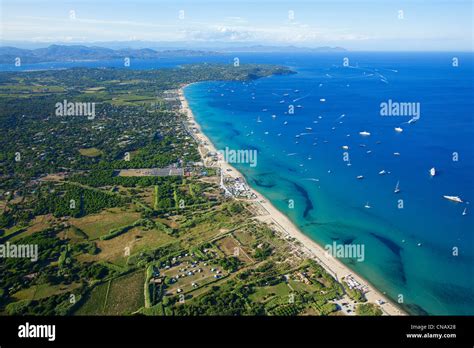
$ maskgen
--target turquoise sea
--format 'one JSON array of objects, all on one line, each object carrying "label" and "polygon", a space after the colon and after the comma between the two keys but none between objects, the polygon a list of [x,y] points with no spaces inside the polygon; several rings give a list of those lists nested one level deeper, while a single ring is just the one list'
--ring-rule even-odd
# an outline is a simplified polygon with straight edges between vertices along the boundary
[{"label": "turquoise sea", "polygon": [[[218,149],[254,149],[258,151],[258,165],[253,168],[246,164],[234,164],[245,176],[249,184],[263,194],[298,225],[302,231],[323,246],[334,241],[343,244],[364,244],[366,257],[362,263],[350,258],[341,260],[395,301],[402,299],[404,308],[412,314],[474,314],[474,216],[469,204],[474,198],[473,112],[474,108],[473,55],[464,53],[342,53],[311,55],[248,55],[240,58],[241,62],[275,63],[291,67],[297,74],[271,77],[249,82],[208,82],[190,85],[184,91],[197,120]],[[380,103],[389,101],[419,103],[420,115],[418,121],[408,123],[414,116],[380,116]],[[460,196],[464,203],[449,202],[443,195]],[[436,168],[436,175],[431,177],[429,169]],[[289,105],[294,105],[294,114],[289,113]],[[371,136],[360,136],[361,131],[369,132]],[[398,181],[400,193],[393,193]],[[342,65],[346,56],[349,60],[348,66]],[[453,66],[453,57],[457,58],[458,66]],[[345,151],[350,158],[344,162]],[[395,127],[403,128],[402,132],[395,131]]]},{"label": "turquoise sea", "polygon": [[[335,242],[345,244],[364,244],[366,257],[362,263],[350,258],[341,260],[396,302],[402,295],[404,308],[412,314],[447,314],[474,315],[474,211],[469,203],[474,200],[474,152],[472,142],[474,134],[474,57],[472,53],[402,53],[344,52],[318,54],[237,54],[241,63],[270,63],[288,66],[298,73],[285,76],[274,76],[249,82],[207,82],[190,85],[184,91],[197,120],[218,149],[254,149],[258,151],[258,165],[234,164],[245,176],[249,184],[267,197],[310,237],[323,246]],[[210,57],[187,57],[140,61],[132,61],[131,69],[151,69],[173,67],[186,63],[213,62],[233,64],[235,55],[218,55]],[[20,68],[0,63],[0,70],[17,70],[60,69],[80,66],[123,68],[123,60],[108,61],[26,64]],[[419,103],[421,113],[418,121],[408,124],[412,116],[380,116],[380,103],[389,101]],[[443,195],[460,196],[464,203],[456,203],[444,199]],[[399,180],[400,193],[394,194],[394,187]],[[436,168],[437,175],[431,177],[428,170]],[[360,137],[361,130],[369,132],[370,136]],[[351,166],[344,159],[344,152],[348,153]],[[294,114],[289,114],[289,105],[294,105]],[[453,66],[453,57],[458,59],[458,67]],[[294,209],[289,208],[289,200],[294,200]],[[343,66],[344,58],[348,58],[348,66]],[[403,132],[395,132],[394,127],[402,128]]]}]

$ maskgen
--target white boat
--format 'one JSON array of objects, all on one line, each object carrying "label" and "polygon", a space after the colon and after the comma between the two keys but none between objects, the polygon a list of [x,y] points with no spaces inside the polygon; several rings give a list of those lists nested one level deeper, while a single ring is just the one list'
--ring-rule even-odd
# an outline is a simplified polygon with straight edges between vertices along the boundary
[{"label": "white boat", "polygon": [[313,129],[310,127],[305,127],[305,129],[310,131]]},{"label": "white boat", "polygon": [[399,127],[395,127],[395,129],[394,127],[395,131],[401,133],[399,132],[403,132],[403,129]]},{"label": "white boat", "polygon": [[344,146],[343,144],[342,149],[347,150],[349,149],[349,146],[345,145]]},{"label": "white boat", "polygon": [[463,212],[462,213],[463,216],[467,215],[467,208],[464,208]]},{"label": "white boat", "polygon": [[272,118],[276,118],[277,117],[274,113],[272,116]]},{"label": "white boat", "polygon": [[325,98],[321,98],[320,101],[320,102],[324,102],[327,100]]},{"label": "white boat", "polygon": [[385,170],[382,170],[377,174],[381,175],[385,175],[386,173],[386,171]]},{"label": "white boat", "polygon": [[396,156],[400,156],[400,153],[398,152],[394,152],[393,155]]},{"label": "white boat", "polygon": [[368,201],[364,207],[368,209],[372,207],[370,206],[369,203]]},{"label": "white boat", "polygon": [[284,125],[287,125],[288,123],[288,121],[284,121]]},{"label": "white boat", "polygon": [[435,176],[436,175],[436,171],[434,167],[430,169],[430,174],[431,176]]},{"label": "white boat", "polygon": [[397,181],[396,188],[395,186],[394,193],[399,193],[400,191],[399,185],[399,181]]},{"label": "white boat", "polygon": [[355,177],[360,180],[364,178],[363,175],[358,175],[360,176]]},{"label": "white boat", "polygon": [[371,133],[366,131],[362,131],[358,133],[362,136],[370,136]]},{"label": "white boat", "polygon": [[443,195],[444,198],[448,200],[453,201],[457,203],[461,203],[463,202],[462,200],[459,196],[455,196]]},{"label": "white boat", "polygon": [[260,116],[258,116],[257,121],[257,123],[261,123],[262,121],[260,118]]}]

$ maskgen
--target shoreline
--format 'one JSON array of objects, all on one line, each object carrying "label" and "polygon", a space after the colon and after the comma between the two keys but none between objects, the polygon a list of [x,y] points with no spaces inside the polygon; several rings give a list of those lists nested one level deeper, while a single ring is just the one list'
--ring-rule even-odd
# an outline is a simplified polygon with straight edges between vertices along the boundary
[{"label": "shoreline", "polygon": [[[384,315],[408,315],[405,312],[379,291],[366,280],[341,262],[332,256],[327,254],[324,248],[303,233],[286,215],[279,210],[265,197],[247,184],[248,188],[253,195],[253,198],[246,200],[256,205],[267,214],[262,215],[258,215],[254,218],[277,228],[284,236],[293,238],[301,244],[298,248],[300,253],[315,260],[331,275],[339,282],[345,277],[349,276],[358,282],[364,290],[364,294],[367,299],[367,303],[373,303],[378,305],[382,310]],[[210,152],[217,153],[217,150],[209,138],[204,134],[191,109],[184,95],[184,88],[190,84],[182,86],[178,91],[179,100],[181,107],[181,111],[186,115],[188,124],[191,123],[196,132],[190,131],[193,137],[198,142],[198,150],[206,167],[206,154]],[[227,177],[238,178],[246,182],[245,177],[234,167],[225,161],[217,160],[217,166]],[[377,304],[377,300],[383,300],[383,305]]]}]

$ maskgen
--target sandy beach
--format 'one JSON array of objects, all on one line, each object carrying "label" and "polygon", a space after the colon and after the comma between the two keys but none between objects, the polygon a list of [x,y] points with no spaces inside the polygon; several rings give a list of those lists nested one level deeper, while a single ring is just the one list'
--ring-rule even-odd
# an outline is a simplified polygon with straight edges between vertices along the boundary
[{"label": "sandy beach", "polygon": [[[339,281],[343,278],[350,276],[354,280],[358,282],[363,290],[369,303],[384,302],[380,307],[385,315],[406,315],[406,313],[377,290],[366,280],[350,269],[336,258],[326,253],[325,249],[305,235],[288,217],[271,204],[271,202],[258,192],[249,186],[254,198],[248,200],[259,207],[258,211],[263,213],[257,214],[257,219],[266,223],[279,230],[285,236],[293,238],[299,241],[299,251],[307,257],[315,259],[320,264],[334,277]],[[187,116],[190,126],[193,130],[191,133],[198,143],[201,156],[205,165],[207,160],[206,155],[210,152],[216,154],[217,150],[207,136],[203,133],[192,112],[184,95],[183,87],[179,91],[179,97],[182,112]],[[217,165],[225,176],[236,178],[241,180],[245,180],[243,175],[227,162],[220,160],[213,163]]]}]

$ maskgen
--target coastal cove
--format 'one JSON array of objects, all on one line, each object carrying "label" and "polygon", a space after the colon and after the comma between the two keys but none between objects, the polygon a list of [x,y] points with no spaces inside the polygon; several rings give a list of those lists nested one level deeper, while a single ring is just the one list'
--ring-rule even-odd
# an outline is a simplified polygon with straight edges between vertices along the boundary
[{"label": "coastal cove", "polygon": [[[381,54],[359,54],[349,69],[343,67],[338,58],[330,55],[270,58],[268,62],[289,66],[299,73],[289,76],[274,76],[248,82],[201,82],[184,88],[186,98],[197,122],[217,149],[250,149],[258,151],[258,165],[254,167],[240,163],[233,164],[251,186],[280,214],[284,214],[306,240],[303,244],[307,247],[315,241],[319,249],[336,241],[342,244],[361,244],[365,246],[365,259],[362,263],[350,258],[341,259],[345,269],[358,274],[395,303],[401,302],[401,308],[411,314],[472,314],[473,302],[473,220],[471,214],[461,215],[473,195],[473,183],[469,172],[474,169],[469,138],[473,137],[469,112],[473,105],[468,96],[472,91],[471,74],[451,70],[449,54],[408,54],[392,59]],[[380,103],[389,101],[420,102],[421,118],[417,123],[409,124],[410,117],[380,116]],[[440,99],[445,86],[456,88],[464,96]],[[462,195],[464,203],[458,204],[442,198],[448,194]],[[472,55],[465,54],[463,69],[472,70]],[[350,167],[343,159],[344,145],[350,154]],[[429,169],[435,165],[439,175],[430,178]],[[462,154],[462,161],[453,161],[453,152]],[[401,188],[400,195],[393,192],[398,181]],[[370,136],[360,136],[361,131],[370,132]],[[295,113],[289,113],[289,105],[293,105]],[[403,132],[393,131],[398,127],[403,128]],[[452,250],[459,250],[458,256]]]}]

